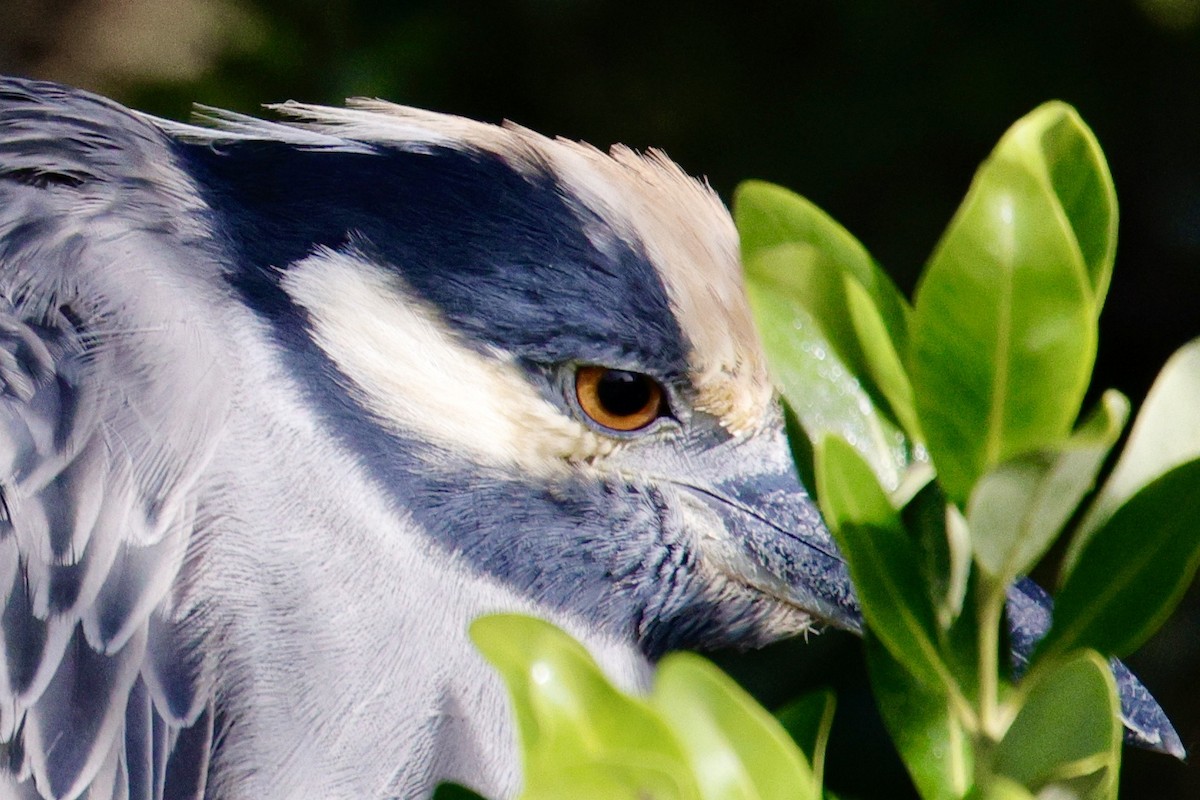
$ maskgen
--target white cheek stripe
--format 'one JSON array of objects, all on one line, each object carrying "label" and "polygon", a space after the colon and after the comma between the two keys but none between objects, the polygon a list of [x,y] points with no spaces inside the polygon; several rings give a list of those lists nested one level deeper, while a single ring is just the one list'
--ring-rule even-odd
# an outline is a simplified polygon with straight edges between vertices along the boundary
[{"label": "white cheek stripe", "polygon": [[567,468],[568,463],[605,455],[614,443],[568,417],[537,393],[503,351],[489,357],[463,346],[434,309],[407,291],[399,277],[375,265],[358,253],[323,249],[289,267],[282,281],[283,289],[310,315],[315,342],[352,382],[356,398],[383,423],[400,432],[417,435],[480,464],[518,469],[525,473],[548,475]]}]

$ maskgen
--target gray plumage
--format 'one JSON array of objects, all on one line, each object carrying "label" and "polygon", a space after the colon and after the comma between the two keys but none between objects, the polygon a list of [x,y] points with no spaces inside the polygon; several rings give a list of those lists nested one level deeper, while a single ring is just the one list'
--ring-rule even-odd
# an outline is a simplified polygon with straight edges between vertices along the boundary
[{"label": "gray plumage", "polygon": [[[494,797],[513,793],[520,777],[501,685],[467,643],[465,627],[479,613],[514,609],[548,617],[582,639],[624,687],[643,686],[651,660],[670,648],[762,643],[823,620],[854,630],[859,618],[843,564],[793,471],[739,281],[736,234],[717,198],[659,155],[609,154],[530,133],[370,102],[349,109],[279,108],[298,122],[270,123],[214,111],[214,130],[154,120],[85,93],[37,82],[0,81],[0,567],[0,798],[370,798],[423,796],[440,779],[458,780]],[[573,387],[586,364],[650,376],[667,396],[663,416],[633,434],[607,429],[588,418]]]}]

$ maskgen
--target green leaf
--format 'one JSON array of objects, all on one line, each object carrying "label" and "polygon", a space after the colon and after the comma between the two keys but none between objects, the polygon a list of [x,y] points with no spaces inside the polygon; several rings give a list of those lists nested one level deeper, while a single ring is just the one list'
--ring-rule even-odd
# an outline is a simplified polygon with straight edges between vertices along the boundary
[{"label": "green leaf", "polygon": [[[747,281],[798,302],[809,314],[840,359],[860,382],[874,404],[895,422],[911,409],[912,403],[894,409],[888,392],[897,393],[897,402],[904,402],[894,375],[888,375],[887,351],[902,352],[906,348],[909,306],[887,276],[848,232],[807,200],[779,186],[751,181],[740,186],[735,196],[734,214],[739,226]],[[877,323],[864,340],[861,324]],[[877,384],[879,378],[892,381],[886,386]],[[866,314],[874,317],[866,323],[861,318]],[[853,302],[859,303],[856,317]]]},{"label": "green leaf", "polygon": [[[990,609],[985,603],[999,604],[1000,600],[987,598],[987,593],[990,589],[978,570],[969,570],[966,577],[966,603],[962,613],[953,618],[949,626],[939,629],[939,644],[941,653],[954,679],[955,690],[973,708],[979,708],[981,692],[986,691],[993,675],[997,677],[998,691],[1002,693],[1008,689],[997,674],[997,662],[984,659],[980,648],[984,624],[995,624],[998,633],[1001,625],[998,617],[993,623],[987,613]],[[1007,648],[999,646],[997,656],[1006,652]]]},{"label": "green leaf", "polygon": [[949,697],[943,691],[914,678],[875,637],[870,629],[864,636],[871,683],[883,720],[923,800],[958,800],[967,792],[973,781],[974,758],[969,737],[951,710]]},{"label": "green leaf", "polygon": [[1132,651],[1165,621],[1190,582],[1200,558],[1200,459],[1182,464],[1150,483],[1119,508],[1088,540],[1056,598],[1053,625],[1037,651],[1044,656],[1065,654],[1077,649],[1093,648],[1105,654],[1122,656]]},{"label": "green leaf", "polygon": [[904,526],[911,534],[919,555],[921,574],[936,612],[939,628],[947,630],[962,611],[967,589],[967,580],[971,563],[970,545],[965,521],[954,505],[947,505],[945,496],[935,482],[919,490],[903,510]]},{"label": "green leaf", "polygon": [[1103,396],[1097,409],[1068,440],[1058,446],[1020,455],[990,470],[977,483],[968,504],[967,520],[976,561],[999,585],[1006,585],[1029,570],[1043,554],[1075,511],[1082,498],[1094,485],[1096,475],[1124,427],[1129,411],[1129,401],[1117,391],[1109,391]]},{"label": "green leaf", "polygon": [[1115,796],[1121,744],[1120,708],[1111,671],[1105,660],[1095,651],[1084,651],[1069,660],[1029,674],[1029,685],[1022,686],[1024,701],[1011,726],[994,752],[993,769],[1036,792],[1049,784],[1104,772],[1084,797],[1099,800]]},{"label": "green leaf", "polygon": [[1052,188],[1075,235],[1091,286],[1097,315],[1102,307],[1110,284],[1115,256],[1118,222],[1117,200],[1113,181],[1103,153],[1093,133],[1070,106],[1060,102],[1050,102],[1039,107],[1026,118],[1030,123],[1020,134],[1031,138],[1025,144],[1026,151],[1044,159]]},{"label": "green leaf", "polygon": [[835,695],[830,691],[817,691],[805,695],[793,701],[777,712],[776,717],[782,726],[797,744],[812,766],[815,785],[820,786],[823,782],[823,772],[826,749],[832,727],[836,704]]},{"label": "green leaf", "polygon": [[[1097,336],[1096,317],[1110,267],[1116,214],[1109,195],[1091,199],[1078,195],[1081,188],[1111,183],[1091,133],[1070,107],[1054,102],[1033,111],[1010,129],[978,172],[967,195],[934,252],[917,290],[908,365],[920,424],[942,484],[955,502],[965,502],[976,480],[991,467],[1024,452],[1052,446],[1067,436],[1083,399],[1094,360]],[[1089,158],[1069,164],[1054,160],[1082,154]]]},{"label": "green leaf", "polygon": [[[739,185],[734,195],[733,212],[739,232],[743,257],[747,261],[761,253],[783,245],[798,246],[799,262],[807,274],[798,277],[795,270],[786,269],[761,276],[765,282],[778,282],[781,287],[795,287],[808,280],[823,281],[823,291],[803,296],[810,300],[831,299],[837,303],[844,276],[851,277],[868,294],[897,350],[903,351],[907,344],[908,305],[887,274],[880,269],[863,246],[848,231],[808,200],[784,188],[761,181],[746,181]],[[828,317],[831,327],[846,331],[834,315],[846,319],[842,302],[839,308],[817,309],[823,323]]]},{"label": "green leaf", "polygon": [[910,460],[907,440],[901,431],[875,408],[869,396],[836,353],[800,301],[777,290],[748,278],[747,291],[775,382],[811,440],[817,441],[826,434],[835,434],[852,443],[870,463],[882,484],[890,490],[898,486]]},{"label": "green leaf", "polygon": [[[1108,768],[1101,768],[1100,764],[1106,759],[1099,754],[1094,760],[1085,760],[1072,765],[1073,769],[1083,773],[1073,776],[1064,776],[1055,780],[1039,793],[1038,797],[1044,800],[1116,800],[1116,786]],[[1086,771],[1092,767],[1096,768],[1091,772]]]},{"label": "green leaf", "polygon": [[682,749],[669,727],[646,702],[627,696],[614,688],[582,645],[549,623],[520,615],[505,614],[482,617],[471,624],[470,636],[483,655],[500,673],[508,687],[520,732],[525,780],[524,798],[561,797],[611,797],[700,798]]},{"label": "green leaf", "polygon": [[684,794],[670,773],[660,770],[656,764],[643,765],[633,770],[627,759],[612,761],[600,756],[588,761],[558,763],[521,794],[519,800],[675,800],[696,795]]},{"label": "green leaf", "polygon": [[734,682],[708,661],[694,654],[678,653],[666,657],[659,668],[651,701],[672,727],[684,748],[704,800],[820,800],[820,788],[802,754],[778,722]]},{"label": "green leaf", "polygon": [[[966,596],[971,570],[970,545],[969,532],[965,518],[955,505],[948,503],[945,507],[944,526],[949,558],[946,576],[945,597],[945,611],[942,627],[948,627],[961,613]],[[943,617],[939,615],[940,622]]]},{"label": "green leaf", "polygon": [[888,348],[894,349],[891,337],[872,299],[853,276],[844,273],[821,253],[806,245],[796,244],[781,244],[744,257],[747,280],[787,298],[796,300],[810,316],[833,351],[859,381],[873,404],[887,412],[889,408],[888,399],[873,381],[876,371],[865,348],[868,343],[875,348],[874,355],[878,355],[879,344],[874,342],[863,343],[855,326],[847,290],[851,286],[858,291],[860,298],[878,319],[880,327],[879,333]]},{"label": "green leaf", "polygon": [[834,528],[847,524],[870,525],[895,528],[899,526],[899,516],[888,496],[880,486],[874,473],[852,446],[843,439],[835,436],[825,436],[818,445],[816,463],[817,494],[820,499],[822,513],[828,525]]},{"label": "green leaf", "polygon": [[826,437],[817,448],[817,484],[823,512],[846,559],[852,581],[861,602],[863,614],[869,627],[904,666],[921,680],[932,685],[950,683],[949,673],[938,652],[934,611],[921,571],[916,547],[903,529],[898,514],[878,485],[870,468],[850,445],[834,437]]},{"label": "green leaf", "polygon": [[1169,359],[1158,376],[1136,418],[1124,451],[1085,517],[1064,560],[1064,574],[1068,574],[1089,537],[1122,504],[1140,489],[1173,467],[1200,457],[1200,366],[1200,338],[1184,346]]},{"label": "green leaf", "polygon": [[[987,786],[978,786],[968,794],[966,800],[1035,800],[1034,796],[1024,787],[1017,783],[996,775]],[[1076,800],[1075,795],[1068,795],[1060,800]],[[1052,800],[1050,797],[1045,800]]]},{"label": "green leaf", "polygon": [[808,490],[813,499],[817,500],[813,443],[803,425],[785,397],[781,402],[783,412],[785,429],[791,455],[802,485]]},{"label": "green leaf", "polygon": [[909,504],[922,490],[933,482],[936,474],[923,448],[918,448],[913,451],[913,460],[908,466],[902,477],[899,485],[889,493],[893,503],[897,508],[902,508]]},{"label": "green leaf", "polygon": [[896,348],[895,343],[877,307],[865,288],[848,274],[843,280],[847,311],[863,357],[867,373],[887,403],[894,417],[911,441],[918,442],[923,440],[916,412],[912,386]]}]

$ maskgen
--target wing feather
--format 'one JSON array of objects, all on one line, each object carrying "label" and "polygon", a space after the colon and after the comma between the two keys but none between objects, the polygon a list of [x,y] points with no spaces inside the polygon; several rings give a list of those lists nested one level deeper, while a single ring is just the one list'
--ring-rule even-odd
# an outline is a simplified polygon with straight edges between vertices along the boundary
[{"label": "wing feather", "polygon": [[68,648],[69,656],[61,660],[52,680],[36,703],[27,713],[26,746],[36,784],[51,798],[58,800],[77,796],[92,783],[114,745],[125,716],[127,698],[138,674],[145,647],[145,634],[136,636],[123,648],[110,657],[92,649],[77,629]]},{"label": "wing feather", "polygon": [[118,739],[114,739],[100,769],[88,788],[85,797],[89,800],[128,800],[128,793],[127,789],[128,779],[124,766],[122,742]]},{"label": "wing feather", "polygon": [[207,309],[224,291],[198,194],[174,161],[168,137],[148,121],[100,98],[48,84],[0,78],[0,602],[0,796],[51,800],[200,797],[212,742],[208,669],[194,598],[186,598],[188,567],[199,539],[195,512],[206,465],[223,426],[232,384],[223,377],[220,338],[206,334]]},{"label": "wing feather", "polygon": [[153,725],[153,711],[150,698],[143,683],[140,679],[133,688],[127,705],[124,742],[124,761],[126,772],[126,784],[130,800],[155,800],[155,771]]},{"label": "wing feather", "polygon": [[46,689],[68,645],[75,626],[74,621],[61,617],[40,618],[33,613],[32,601],[29,594],[29,583],[23,575],[17,574],[0,623],[4,635],[0,641],[5,669],[4,683],[9,693],[6,699],[17,715],[0,733],[14,730],[24,712]]},{"label": "wing feather", "polygon": [[90,645],[101,652],[112,653],[122,648],[135,633],[145,630],[151,611],[163,600],[178,574],[191,530],[181,528],[174,534],[148,546],[129,543],[123,543],[105,582],[93,603],[85,609],[82,618],[83,629]]},{"label": "wing feather", "polygon": [[163,609],[158,609],[150,616],[149,627],[150,646],[142,671],[142,678],[158,715],[175,727],[191,727],[204,710],[209,700],[201,690],[208,682],[207,670],[208,664],[194,632],[197,626],[189,618],[171,619]]},{"label": "wing feather", "polygon": [[172,800],[204,800],[214,732],[212,708],[206,708],[196,722],[189,727],[180,729],[167,764],[164,779],[164,795]]}]

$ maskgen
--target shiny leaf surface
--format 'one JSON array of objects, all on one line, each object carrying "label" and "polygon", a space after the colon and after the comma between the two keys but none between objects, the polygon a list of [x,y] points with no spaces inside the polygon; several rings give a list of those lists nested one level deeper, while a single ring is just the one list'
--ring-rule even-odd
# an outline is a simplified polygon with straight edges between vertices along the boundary
[{"label": "shiny leaf surface", "polygon": [[911,441],[923,441],[916,412],[912,386],[897,349],[896,342],[889,331],[877,305],[863,286],[850,276],[844,276],[843,280],[847,311],[870,378],[887,403],[894,417]]},{"label": "shiny leaf surface", "polygon": [[518,615],[495,615],[476,620],[469,629],[474,643],[505,680],[515,710],[522,746],[525,781],[524,798],[560,797],[572,786],[570,797],[640,797],[639,792],[653,798],[699,798],[683,750],[668,726],[645,701],[625,695],[613,687],[583,646],[547,622]]},{"label": "shiny leaf surface", "polygon": [[668,656],[660,666],[651,701],[673,728],[685,752],[704,800],[820,800],[820,791],[811,769],[779,723],[736,684],[713,665],[698,656],[682,653]]},{"label": "shiny leaf surface", "polygon": [[909,306],[887,274],[879,268],[862,244],[830,216],[803,197],[781,187],[760,181],[746,181],[737,188],[733,203],[744,259],[748,260],[763,252],[782,246],[794,247],[796,258],[782,270],[764,269],[755,278],[776,284],[811,300],[810,310],[817,315],[827,334],[841,347],[847,346],[842,355],[861,367],[862,362],[852,357],[854,336],[847,324],[845,298],[841,293],[847,277],[862,287],[878,311],[889,336],[900,350],[906,348]]},{"label": "shiny leaf surface", "polygon": [[1093,648],[1107,655],[1125,656],[1162,624],[1184,592],[1200,562],[1200,537],[1197,533],[1200,516],[1200,461],[1190,461],[1171,470],[1142,489],[1120,508],[1089,538],[1056,598],[1053,626],[1038,650],[1044,654],[1064,654],[1076,649]]},{"label": "shiny leaf surface", "polygon": [[[978,172],[967,195],[932,256],[918,288],[912,325],[909,367],[920,424],[943,485],[952,499],[965,502],[975,481],[989,468],[1021,453],[1053,445],[1067,436],[1078,412],[1095,358],[1100,297],[1107,284],[1115,238],[1115,211],[1110,192],[1079,196],[1080,186],[1111,186],[1111,178],[1090,132],[1069,106],[1050,102],[1014,124]],[[1088,157],[1063,166],[1056,161],[1064,152]]]},{"label": "shiny leaf surface", "polygon": [[868,664],[872,686],[883,719],[914,783],[923,800],[956,800],[964,795],[972,785],[974,757],[969,738],[951,710],[949,700],[943,690],[918,680],[868,631],[865,637]]},{"label": "shiny leaf surface", "polygon": [[935,614],[921,571],[916,547],[903,528],[898,515],[875,480],[874,473],[851,446],[837,438],[827,436],[818,447],[816,466],[818,490],[824,514],[845,557],[868,626],[893,655],[921,681],[932,686],[949,683],[948,671],[938,652]]},{"label": "shiny leaf surface", "polygon": [[1000,584],[1008,584],[1018,576],[1027,573],[1056,538],[1085,495],[1094,485],[1096,475],[1124,427],[1129,411],[1129,401],[1117,392],[1111,391],[1103,396],[1097,409],[1070,438],[1058,446],[1020,455],[993,468],[980,479],[972,493],[968,507],[967,520],[976,562]]},{"label": "shiny leaf surface", "polygon": [[1160,372],[1136,418],[1127,443],[1116,465],[1088,511],[1064,561],[1064,572],[1068,573],[1091,534],[1123,503],[1141,488],[1173,467],[1200,457],[1200,366],[1200,338],[1184,346],[1169,359]]},{"label": "shiny leaf surface", "polygon": [[1067,661],[1031,675],[1023,706],[994,753],[995,770],[1036,792],[1056,782],[1071,780],[1101,772],[1080,800],[1104,800],[1115,797],[1120,758],[1121,728],[1113,678],[1105,659],[1093,651],[1085,651]]},{"label": "shiny leaf surface", "polygon": [[871,399],[823,334],[801,301],[771,286],[756,282],[751,273],[748,277],[747,290],[775,382],[811,441],[819,441],[825,434],[835,434],[847,440],[868,460],[880,483],[890,490],[898,487],[909,463],[907,440],[901,431],[877,411]]}]

